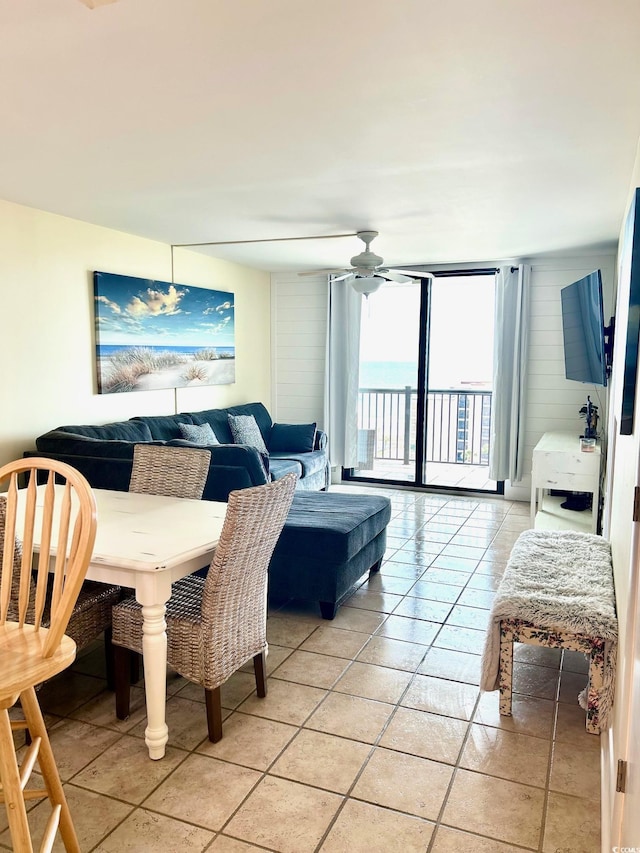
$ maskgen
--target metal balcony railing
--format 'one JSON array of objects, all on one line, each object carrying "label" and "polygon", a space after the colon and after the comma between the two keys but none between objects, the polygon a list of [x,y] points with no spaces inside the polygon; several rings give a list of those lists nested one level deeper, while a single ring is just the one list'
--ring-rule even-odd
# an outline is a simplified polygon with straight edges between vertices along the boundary
[{"label": "metal balcony railing", "polygon": [[[431,389],[427,394],[425,461],[488,466],[489,460],[492,392],[488,391]],[[402,389],[374,388],[360,388],[358,404],[358,460],[360,468],[372,468],[375,459],[397,460],[407,464],[415,460],[415,444],[417,409],[417,390],[407,386]]]}]

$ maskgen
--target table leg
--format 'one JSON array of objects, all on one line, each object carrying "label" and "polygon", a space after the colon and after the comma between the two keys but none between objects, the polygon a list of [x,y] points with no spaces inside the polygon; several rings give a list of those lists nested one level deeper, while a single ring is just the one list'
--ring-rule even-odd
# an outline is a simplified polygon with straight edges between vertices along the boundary
[{"label": "table leg", "polygon": [[151,759],[156,760],[163,758],[168,737],[168,728],[166,724],[166,688],[167,642],[165,617],[166,606],[171,590],[170,580],[157,574],[140,580],[136,588],[136,597],[142,607],[143,625],[143,658],[147,720],[147,726],[145,730],[145,740]]},{"label": "table leg", "polygon": [[143,657],[147,718],[147,726],[145,730],[145,739],[151,759],[161,759],[165,753],[165,746],[168,740],[168,728],[165,721],[167,645],[165,616],[166,608],[164,604],[142,606],[143,624]]}]

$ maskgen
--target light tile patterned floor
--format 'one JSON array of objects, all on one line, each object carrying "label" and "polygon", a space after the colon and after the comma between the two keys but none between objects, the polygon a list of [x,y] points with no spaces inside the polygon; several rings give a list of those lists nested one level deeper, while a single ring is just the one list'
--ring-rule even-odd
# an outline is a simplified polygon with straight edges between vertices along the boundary
[{"label": "light tile patterned floor", "polygon": [[[84,851],[104,853],[277,851],[281,853],[413,853],[513,853],[517,851],[596,853],[599,849],[599,738],[586,734],[584,714],[575,700],[585,681],[585,660],[577,654],[518,645],[513,718],[499,717],[497,693],[479,694],[478,676],[488,610],[513,541],[528,526],[529,506],[493,498],[459,497],[351,486],[342,490],[388,493],[393,505],[386,558],[380,575],[364,580],[331,622],[322,620],[314,607],[292,602],[269,614],[268,698],[256,698],[252,671],[238,672],[223,689],[224,737],[218,745],[208,742],[202,691],[172,674],[168,680],[169,747],[164,761],[150,762],[143,740],[145,723],[143,691],[134,687],[131,717],[123,723],[115,720],[113,695],[104,688],[101,648],[94,648],[40,692],[50,722],[52,741]],[[30,815],[35,836],[43,830],[48,806],[35,803]],[[0,847],[10,847],[4,814],[0,813]]]}]

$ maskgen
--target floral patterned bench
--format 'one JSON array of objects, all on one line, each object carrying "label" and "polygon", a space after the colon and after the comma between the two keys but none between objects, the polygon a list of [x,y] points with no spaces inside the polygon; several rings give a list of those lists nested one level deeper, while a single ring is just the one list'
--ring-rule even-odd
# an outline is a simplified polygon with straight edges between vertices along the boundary
[{"label": "floral patterned bench", "polygon": [[564,531],[528,531],[522,533],[514,546],[493,604],[483,657],[481,687],[485,690],[500,689],[500,714],[509,716],[512,710],[513,646],[517,642],[583,652],[589,659],[588,683],[578,701],[587,710],[586,731],[597,734],[608,726],[614,691],[617,638],[617,623],[610,544],[600,536]]}]

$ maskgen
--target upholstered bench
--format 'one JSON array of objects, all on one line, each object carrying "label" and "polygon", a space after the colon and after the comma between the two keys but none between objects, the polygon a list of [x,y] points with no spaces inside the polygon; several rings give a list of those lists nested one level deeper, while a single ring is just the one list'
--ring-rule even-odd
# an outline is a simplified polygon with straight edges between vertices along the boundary
[{"label": "upholstered bench", "polygon": [[386,528],[391,516],[390,499],[378,495],[344,494],[332,492],[301,492],[296,495],[269,567],[269,599],[308,599],[318,601],[324,619],[333,619],[340,603],[358,578],[368,571],[375,572],[380,568],[386,545]]},{"label": "upholstered bench", "polygon": [[500,690],[500,715],[511,716],[512,706],[513,642],[581,651],[589,658],[588,685],[577,699],[586,712],[586,730],[596,734],[608,726],[614,691],[616,655],[618,633],[610,546],[607,540],[592,534],[563,531],[528,530],[522,533],[514,545],[494,601],[483,654],[481,685],[482,690]]}]

